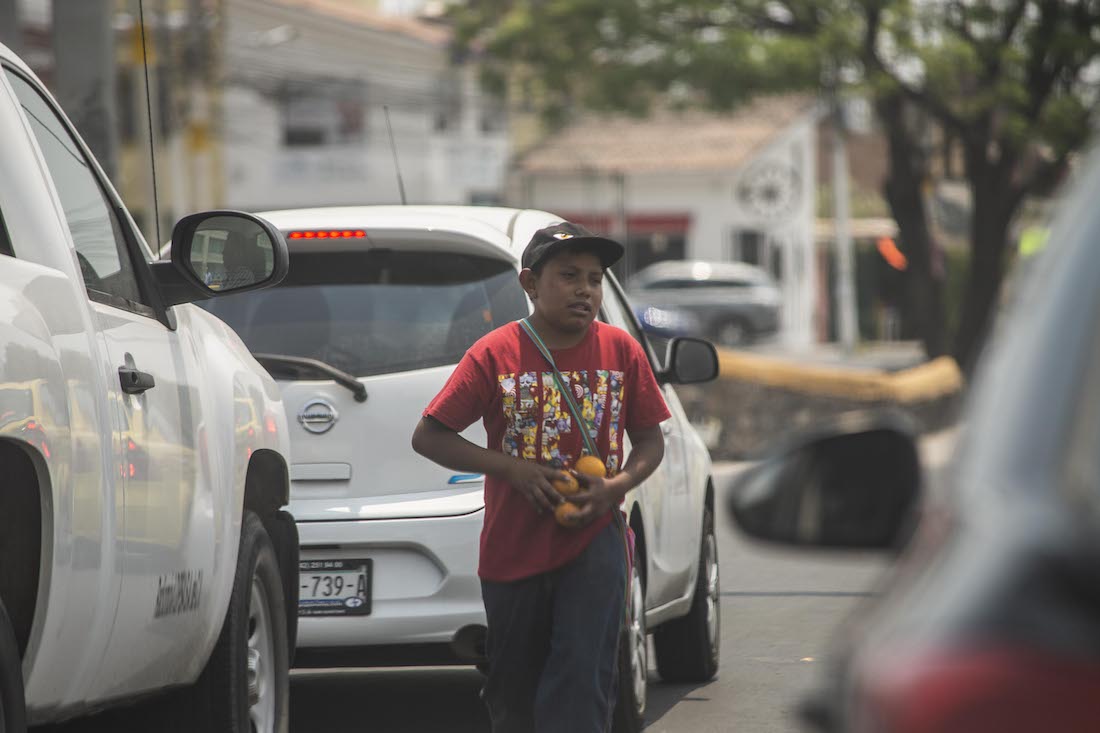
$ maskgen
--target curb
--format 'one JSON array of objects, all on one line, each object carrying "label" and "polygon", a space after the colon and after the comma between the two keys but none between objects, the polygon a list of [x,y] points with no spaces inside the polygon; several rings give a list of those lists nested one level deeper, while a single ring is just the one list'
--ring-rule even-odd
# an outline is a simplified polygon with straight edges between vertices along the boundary
[{"label": "curb", "polygon": [[881,369],[803,364],[791,360],[735,351],[719,349],[720,373],[719,379],[752,383],[805,394],[871,402],[891,402],[905,405],[933,400],[960,392],[963,386],[963,376],[955,360],[947,355],[911,368],[895,372],[888,372]]}]

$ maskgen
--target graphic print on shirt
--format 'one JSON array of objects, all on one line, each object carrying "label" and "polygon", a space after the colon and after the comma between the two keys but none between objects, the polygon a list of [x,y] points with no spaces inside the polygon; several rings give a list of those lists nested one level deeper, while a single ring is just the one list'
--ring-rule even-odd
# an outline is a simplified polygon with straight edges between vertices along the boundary
[{"label": "graphic print on shirt", "polygon": [[608,474],[612,476],[616,474],[619,467],[620,433],[620,425],[623,405],[622,401],[623,393],[623,372],[610,372],[610,417],[609,440],[609,455],[606,459]]},{"label": "graphic print on shirt", "polygon": [[[568,467],[579,457],[562,453],[561,440],[573,432],[573,418],[557,386],[552,372],[527,372],[519,375],[511,374],[498,375],[506,428],[501,447],[506,454],[528,460],[538,459],[547,464],[558,461]],[[563,377],[590,428],[592,439],[597,438],[610,402],[611,429],[609,455],[607,459],[609,474],[613,475],[618,470],[619,460],[615,454],[621,442],[621,420],[623,400],[623,371],[597,370],[595,374],[595,391],[590,383],[588,371],[563,373]]]},{"label": "graphic print on shirt", "polygon": [[[543,372],[542,377],[542,406],[543,418],[541,448],[541,462],[545,464],[566,466],[570,463],[569,456],[562,457],[559,449],[561,436],[572,433],[572,417],[561,394],[557,388],[555,377],[552,372]],[[563,373],[563,377],[568,383],[568,378]]]}]

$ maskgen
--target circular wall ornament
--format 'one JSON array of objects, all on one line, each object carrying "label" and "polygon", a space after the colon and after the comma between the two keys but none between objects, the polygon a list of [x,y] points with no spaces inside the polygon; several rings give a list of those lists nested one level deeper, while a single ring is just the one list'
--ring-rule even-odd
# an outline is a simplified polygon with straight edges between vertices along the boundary
[{"label": "circular wall ornament", "polygon": [[749,212],[765,219],[776,219],[792,214],[797,206],[799,195],[799,174],[791,165],[775,160],[763,160],[752,165],[741,177],[735,191],[735,195],[739,203]]}]

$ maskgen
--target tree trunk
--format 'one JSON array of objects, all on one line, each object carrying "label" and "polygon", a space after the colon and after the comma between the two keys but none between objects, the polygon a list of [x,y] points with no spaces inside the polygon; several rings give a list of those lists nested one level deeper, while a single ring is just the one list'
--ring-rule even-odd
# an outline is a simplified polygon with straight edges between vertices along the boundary
[{"label": "tree trunk", "polygon": [[992,324],[1005,272],[1005,256],[1008,244],[1008,229],[1017,207],[1007,202],[1011,201],[1009,178],[985,160],[984,148],[980,150],[967,150],[967,173],[970,183],[973,202],[970,229],[971,258],[959,330],[955,337],[954,354],[965,374],[971,374],[978,360]]},{"label": "tree trunk", "polygon": [[943,305],[943,268],[933,261],[934,250],[922,188],[926,175],[927,163],[914,141],[919,138],[906,128],[905,103],[899,97],[883,98],[878,102],[878,113],[888,139],[890,165],[887,179],[884,184],[884,194],[899,229],[900,246],[908,261],[905,295],[909,314],[914,320],[913,324],[929,359],[946,353]]}]

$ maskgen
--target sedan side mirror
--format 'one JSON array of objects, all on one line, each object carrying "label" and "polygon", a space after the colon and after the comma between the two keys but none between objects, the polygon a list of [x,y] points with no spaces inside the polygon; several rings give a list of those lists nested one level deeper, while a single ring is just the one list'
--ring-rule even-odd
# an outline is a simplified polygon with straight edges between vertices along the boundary
[{"label": "sedan side mirror", "polygon": [[166,306],[268,287],[280,283],[289,269],[289,257],[286,243],[278,229],[264,219],[244,212],[232,211],[209,211],[183,217],[174,227],[171,246],[171,262],[154,262],[152,266]]},{"label": "sedan side mirror", "polygon": [[738,477],[727,506],[742,530],[753,537],[790,545],[824,548],[884,549],[901,547],[912,528],[913,512],[920,496],[921,472],[916,444],[906,428],[898,424],[869,422],[865,425],[794,441],[789,447]]},{"label": "sedan side mirror", "polygon": [[668,344],[665,363],[666,367],[660,376],[662,381],[677,384],[691,384],[707,382],[716,378],[719,373],[719,364],[717,352],[711,343],[702,339],[682,337],[672,339]]}]

